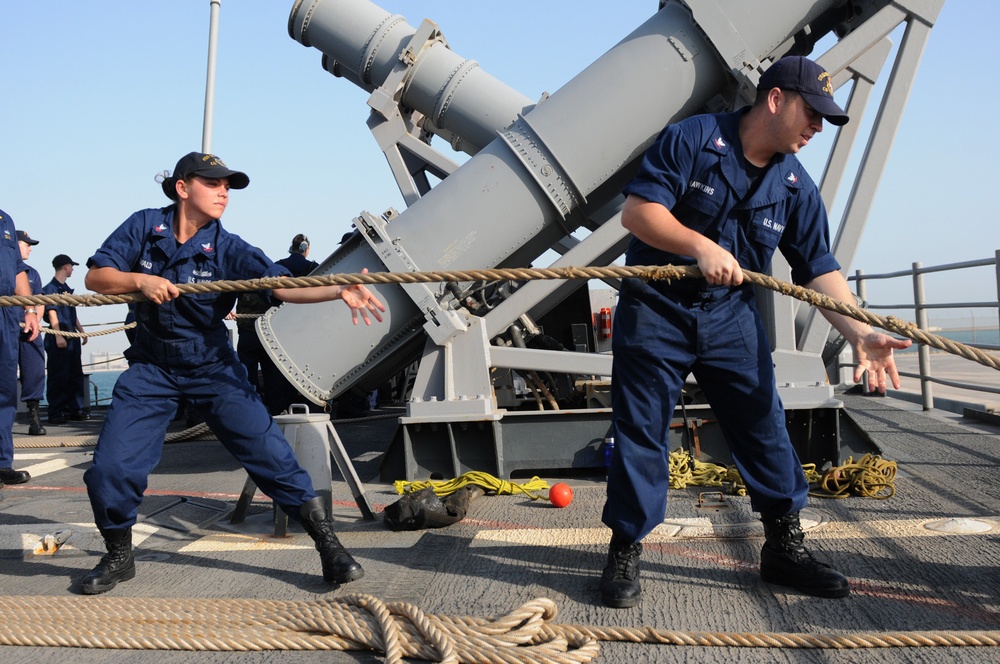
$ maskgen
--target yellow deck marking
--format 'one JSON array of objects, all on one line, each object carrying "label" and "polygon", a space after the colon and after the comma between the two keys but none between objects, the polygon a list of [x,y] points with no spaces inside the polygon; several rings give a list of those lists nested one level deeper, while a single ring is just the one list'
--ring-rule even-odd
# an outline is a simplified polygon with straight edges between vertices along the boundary
[{"label": "yellow deck marking", "polygon": [[261,537],[229,533],[215,533],[201,538],[181,548],[180,552],[184,553],[218,551],[268,551],[306,549],[314,549],[314,544],[308,537],[301,535],[282,539],[271,537]]}]

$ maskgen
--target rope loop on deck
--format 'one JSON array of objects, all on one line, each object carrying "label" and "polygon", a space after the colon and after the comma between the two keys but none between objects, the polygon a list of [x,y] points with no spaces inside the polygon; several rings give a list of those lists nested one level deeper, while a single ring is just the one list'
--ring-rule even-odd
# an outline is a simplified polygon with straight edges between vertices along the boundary
[{"label": "rope loop on deck", "polygon": [[912,631],[877,633],[865,632],[831,634],[682,631],[643,627],[598,627],[554,623],[558,610],[551,598],[537,598],[508,613],[492,619],[428,614],[405,602],[386,602],[367,594],[348,594],[333,600],[309,601],[278,601],[258,599],[200,599],[22,596],[6,597],[0,608],[0,645],[149,650],[207,651],[262,651],[266,650],[329,651],[367,650],[384,653],[387,663],[402,664],[405,658],[453,664],[578,664],[598,658],[600,641],[683,646],[819,649],[852,649],[893,647],[1000,646],[1000,631]]}]

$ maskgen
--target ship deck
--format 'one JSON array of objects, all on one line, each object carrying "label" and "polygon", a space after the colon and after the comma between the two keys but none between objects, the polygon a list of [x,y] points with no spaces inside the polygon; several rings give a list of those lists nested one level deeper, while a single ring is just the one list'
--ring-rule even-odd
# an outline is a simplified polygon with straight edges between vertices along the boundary
[{"label": "ship deck", "polygon": [[[192,603],[181,627],[197,632],[208,619],[197,612],[207,606],[219,616],[235,611],[240,600],[322,603],[355,593],[408,604],[430,615],[488,618],[512,611],[537,598],[549,598],[559,610],[552,623],[728,635],[794,634],[821,637],[862,633],[879,637],[911,632],[1000,631],[1000,572],[997,554],[1000,535],[1000,426],[939,411],[923,412],[911,401],[838,393],[848,412],[898,470],[892,498],[813,498],[806,513],[810,549],[848,575],[854,592],[845,600],[818,599],[762,582],[757,571],[763,534],[745,498],[726,495],[721,503],[699,506],[700,488],[671,490],[666,522],[646,540],[642,561],[643,602],[633,610],[603,608],[596,588],[610,533],[599,522],[605,487],[601,478],[545,478],[571,484],[576,500],[563,510],[523,496],[485,496],[473,502],[468,517],[444,529],[390,532],[377,513],[399,498],[391,485],[379,480],[379,461],[395,427],[394,414],[335,424],[379,519],[364,520],[347,485],[337,477],[333,487],[334,515],[342,541],[367,570],[364,579],[333,589],[320,578],[318,557],[306,535],[292,526],[285,537],[274,537],[271,504],[258,493],[243,524],[229,523],[247,475],[214,439],[170,443],[151,478],[136,534],[137,576],[103,597],[76,596],[76,584],[103,553],[82,480],[101,419],[50,428],[46,437],[28,437],[23,424],[15,426],[17,466],[33,473],[30,484],[5,487],[0,505],[1,636],[13,634],[12,617],[19,606],[42,603],[34,618],[17,618],[17,634],[37,634],[38,642],[67,643],[65,647],[22,645],[0,647],[0,660],[8,664],[59,662],[297,663],[385,661],[379,653],[264,650],[256,652],[102,649],[85,647],[88,628],[75,628],[82,601],[132,614],[132,607],[165,605],[168,599]],[[1000,661],[1000,647],[877,647],[851,651],[801,648],[639,644],[610,641],[601,643],[597,662],[879,662]],[[47,535],[72,536],[53,553],[34,552]],[[946,525],[945,531],[927,529],[932,522]]]}]

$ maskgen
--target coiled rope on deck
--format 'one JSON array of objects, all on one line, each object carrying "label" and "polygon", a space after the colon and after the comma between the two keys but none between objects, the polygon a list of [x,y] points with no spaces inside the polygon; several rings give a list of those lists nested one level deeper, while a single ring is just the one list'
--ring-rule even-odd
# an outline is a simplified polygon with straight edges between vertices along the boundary
[{"label": "coiled rope on deck", "polygon": [[[846,498],[851,495],[882,500],[890,498],[896,493],[894,483],[898,463],[883,458],[879,455],[866,454],[856,462],[851,456],[842,465],[829,467],[821,473],[813,463],[803,464],[802,468],[807,481],[812,488],[808,495],[823,498]],[[717,487],[728,487],[728,494],[740,496],[747,496],[746,486],[735,465],[725,466],[695,459],[685,449],[679,448],[669,454],[670,474],[670,489],[680,489],[692,486]]]},{"label": "coiled rope on deck", "polygon": [[200,599],[14,596],[0,604],[0,645],[78,647],[118,649],[203,651],[324,650],[370,650],[384,653],[388,663],[401,664],[407,658],[450,663],[507,664],[518,662],[555,664],[589,662],[599,656],[599,642],[624,642],[684,646],[825,649],[950,646],[1000,646],[1000,631],[909,631],[878,633],[861,632],[829,634],[680,631],[651,628],[601,627],[553,623],[559,610],[549,598],[535,598],[510,613],[491,619],[428,614],[404,602],[384,602],[371,595],[349,594],[330,601],[279,601],[255,599]]},{"label": "coiled rope on deck", "polygon": [[810,495],[840,498],[847,497],[852,494],[882,500],[888,499],[895,495],[895,486],[894,482],[897,470],[897,463],[887,460],[878,455],[866,454],[856,462],[851,456],[842,465],[830,469],[823,473],[817,485],[824,493],[810,492]]},{"label": "coiled rope on deck", "polygon": [[[677,279],[702,277],[697,266],[661,266],[597,266],[548,268],[504,268],[456,271],[402,272],[381,272],[325,275],[300,277],[275,277],[238,281],[224,280],[192,284],[176,284],[182,294],[216,292],[237,292],[335,285],[365,285],[476,281],[506,281],[626,278],[636,278],[653,281],[672,281]],[[858,320],[932,347],[972,360],[1000,371],[1000,358],[976,348],[926,332],[914,324],[891,316],[880,316],[849,303],[839,301],[818,292],[756,272],[743,270],[745,281]],[[0,296],[0,306],[57,305],[94,306],[146,301],[141,292],[117,295],[90,294],[84,295],[61,294],[22,296]]]}]

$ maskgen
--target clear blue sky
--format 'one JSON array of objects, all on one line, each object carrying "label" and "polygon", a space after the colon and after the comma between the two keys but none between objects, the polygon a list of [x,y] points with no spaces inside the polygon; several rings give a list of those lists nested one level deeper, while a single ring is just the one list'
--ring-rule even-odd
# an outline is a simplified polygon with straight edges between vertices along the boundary
[{"label": "clear blue sky", "polygon": [[[3,93],[3,157],[0,161],[0,206],[40,242],[31,261],[48,281],[51,257],[62,252],[83,264],[106,236],[134,210],[166,203],[153,175],[171,169],[179,156],[201,147],[210,3],[206,0],[137,1],[5,0],[0,6],[0,77]],[[359,212],[405,207],[366,123],[366,92],[321,70],[320,53],[289,38],[286,25],[293,0],[222,0],[212,151],[251,177],[251,187],[233,194],[224,223],[275,259],[286,256],[290,237],[302,231],[313,240],[313,258],[322,262]],[[989,0],[948,0],[932,33],[854,268],[877,272],[907,269],[914,260],[926,265],[991,257],[1000,245],[994,198],[1000,140],[990,118],[997,106],[997,84],[990,67],[1000,60],[1000,3]],[[436,21],[455,52],[479,62],[487,72],[532,99],[556,90],[655,12],[657,0],[617,2],[574,0],[475,2],[386,0],[374,3],[418,26],[424,17]],[[942,292],[939,296],[968,301],[996,299],[993,273],[983,269],[981,281],[960,284],[968,293]],[[123,320],[122,306],[80,310],[84,324]],[[812,145],[800,155],[817,180],[826,161],[822,146]],[[87,349],[120,351],[126,344],[122,333],[93,340]],[[69,284],[83,292],[82,266]]]}]

